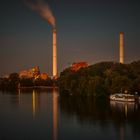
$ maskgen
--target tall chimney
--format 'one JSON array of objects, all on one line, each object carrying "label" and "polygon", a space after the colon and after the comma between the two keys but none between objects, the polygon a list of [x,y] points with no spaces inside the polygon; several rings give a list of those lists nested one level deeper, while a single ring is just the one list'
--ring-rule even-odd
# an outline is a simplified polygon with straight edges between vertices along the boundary
[{"label": "tall chimney", "polygon": [[120,32],[120,63],[122,63],[123,65],[124,61],[124,33],[122,32]]},{"label": "tall chimney", "polygon": [[53,78],[56,79],[57,77],[57,45],[56,47],[57,43],[57,37],[56,28],[53,28]]}]

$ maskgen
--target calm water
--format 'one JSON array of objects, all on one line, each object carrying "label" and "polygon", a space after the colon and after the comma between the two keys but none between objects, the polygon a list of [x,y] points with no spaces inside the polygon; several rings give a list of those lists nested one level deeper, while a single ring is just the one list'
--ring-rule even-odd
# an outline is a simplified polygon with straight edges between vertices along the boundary
[{"label": "calm water", "polygon": [[103,100],[96,100],[92,98],[83,98],[65,97],[59,96],[57,89],[51,90],[47,90],[42,91],[20,91],[17,93],[4,93],[0,92],[0,140],[113,140],[140,140],[140,105],[134,104],[128,104],[116,103]]}]

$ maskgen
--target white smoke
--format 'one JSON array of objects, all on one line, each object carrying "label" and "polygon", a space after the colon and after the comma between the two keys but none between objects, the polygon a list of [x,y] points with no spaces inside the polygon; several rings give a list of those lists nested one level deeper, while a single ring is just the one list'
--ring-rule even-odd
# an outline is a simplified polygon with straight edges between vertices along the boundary
[{"label": "white smoke", "polygon": [[48,23],[52,25],[53,27],[54,29],[55,27],[55,23],[56,25],[55,20],[55,19],[54,15],[53,15],[51,10],[48,4],[43,0],[37,0],[34,4],[32,0],[26,0],[26,5],[32,9],[34,11],[38,12],[41,17],[45,20],[49,22]]}]

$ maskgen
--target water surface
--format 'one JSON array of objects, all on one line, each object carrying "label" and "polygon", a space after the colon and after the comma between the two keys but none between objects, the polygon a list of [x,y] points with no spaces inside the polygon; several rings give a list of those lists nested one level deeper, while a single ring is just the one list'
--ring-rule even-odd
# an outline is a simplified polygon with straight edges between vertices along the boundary
[{"label": "water surface", "polygon": [[16,93],[4,92],[6,93],[0,92],[0,139],[5,140],[60,140],[94,140],[92,139],[99,140],[140,140],[140,104],[135,104],[117,103],[102,99],[98,100],[91,97],[86,98],[84,97],[77,97],[69,96],[65,97],[59,95],[58,89],[46,89],[42,91],[38,90],[24,91],[20,91]]}]

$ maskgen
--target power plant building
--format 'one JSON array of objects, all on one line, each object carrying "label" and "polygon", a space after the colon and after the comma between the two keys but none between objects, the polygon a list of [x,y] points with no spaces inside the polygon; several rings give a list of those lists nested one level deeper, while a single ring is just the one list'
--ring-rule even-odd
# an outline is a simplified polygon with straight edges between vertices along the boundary
[{"label": "power plant building", "polygon": [[24,70],[20,72],[19,73],[19,77],[22,78],[39,78],[40,72],[39,67],[37,66],[34,67],[28,70]]}]

